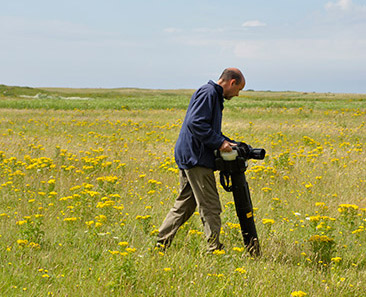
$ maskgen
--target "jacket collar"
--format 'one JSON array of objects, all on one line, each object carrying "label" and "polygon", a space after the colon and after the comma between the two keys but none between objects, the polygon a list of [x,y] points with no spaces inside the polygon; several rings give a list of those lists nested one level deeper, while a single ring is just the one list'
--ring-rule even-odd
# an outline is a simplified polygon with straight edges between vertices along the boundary
[{"label": "jacket collar", "polygon": [[223,89],[223,88],[215,82],[211,80],[207,83],[209,84],[213,86],[214,86],[215,89],[218,95],[221,108],[222,111],[224,107]]},{"label": "jacket collar", "polygon": [[208,83],[208,84],[213,85],[218,94],[219,94],[221,100],[222,99],[223,101],[223,88],[219,85],[213,81],[211,79]]}]

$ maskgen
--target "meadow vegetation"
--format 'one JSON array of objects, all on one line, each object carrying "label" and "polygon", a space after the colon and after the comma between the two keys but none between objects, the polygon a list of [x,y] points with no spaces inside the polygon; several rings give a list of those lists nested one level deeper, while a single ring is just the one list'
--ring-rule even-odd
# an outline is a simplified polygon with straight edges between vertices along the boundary
[{"label": "meadow vegetation", "polygon": [[208,254],[198,212],[181,228],[170,248],[164,252],[155,248],[157,230],[178,194],[178,170],[174,161],[174,146],[193,90],[83,89],[40,89],[9,87],[0,85],[0,296],[363,296],[366,289],[366,230],[366,95],[281,92],[245,92],[224,105],[223,132],[233,139],[266,149],[267,155],[263,161],[251,161],[246,173],[255,209],[255,219],[262,250],[262,257],[252,258],[245,252],[231,194],[218,187],[223,207],[221,237],[225,247],[224,251]]}]

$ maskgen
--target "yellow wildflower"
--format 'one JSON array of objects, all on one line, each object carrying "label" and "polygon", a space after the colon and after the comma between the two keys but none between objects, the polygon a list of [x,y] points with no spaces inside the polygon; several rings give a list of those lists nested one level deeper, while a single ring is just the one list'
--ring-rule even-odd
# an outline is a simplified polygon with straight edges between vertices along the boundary
[{"label": "yellow wildflower", "polygon": [[338,263],[343,260],[342,259],[341,257],[335,257],[330,259],[332,260],[330,261],[337,263]]},{"label": "yellow wildflower", "polygon": [[291,293],[291,296],[296,297],[302,297],[307,295],[308,294],[302,291],[295,291]]},{"label": "yellow wildflower", "polygon": [[265,225],[270,225],[274,224],[275,221],[272,219],[268,219],[264,218],[263,220],[262,218],[262,223]]}]

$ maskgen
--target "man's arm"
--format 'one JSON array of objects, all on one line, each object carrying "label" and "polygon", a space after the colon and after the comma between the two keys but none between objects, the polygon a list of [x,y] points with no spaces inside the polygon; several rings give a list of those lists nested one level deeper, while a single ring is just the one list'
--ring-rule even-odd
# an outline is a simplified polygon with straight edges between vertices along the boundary
[{"label": "man's arm", "polygon": [[207,146],[213,149],[217,149],[227,138],[220,133],[215,132],[212,126],[212,120],[215,98],[212,97],[212,94],[202,93],[197,97],[195,101],[192,105],[189,115],[187,119],[187,126],[188,128],[194,136]]}]

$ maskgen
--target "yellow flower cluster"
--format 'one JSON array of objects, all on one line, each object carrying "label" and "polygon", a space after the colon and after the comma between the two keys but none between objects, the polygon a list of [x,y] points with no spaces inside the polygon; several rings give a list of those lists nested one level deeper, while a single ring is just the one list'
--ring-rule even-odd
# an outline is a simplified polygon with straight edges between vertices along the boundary
[{"label": "yellow flower cluster", "polygon": [[338,210],[341,214],[342,213],[349,211],[354,211],[358,210],[359,207],[357,205],[351,204],[340,204]]},{"label": "yellow flower cluster", "polygon": [[114,175],[110,175],[112,176],[106,176],[98,177],[96,180],[99,182],[105,182],[112,183],[116,183],[118,179],[118,177]]},{"label": "yellow flower cluster", "polygon": [[334,239],[331,238],[326,235],[314,235],[309,238],[310,243],[311,242],[334,242]]},{"label": "yellow flower cluster", "polygon": [[191,230],[193,229],[189,230],[188,234],[191,235],[202,235],[203,233],[203,232],[196,230]]},{"label": "yellow flower cluster", "polygon": [[136,248],[128,247],[129,243],[127,242],[119,242],[118,245],[119,246],[125,249],[123,251],[117,250],[108,250],[108,252],[112,255],[119,255],[124,257],[132,254],[136,252]]},{"label": "yellow flower cluster", "polygon": [[317,216],[311,216],[308,218],[310,222],[319,222],[321,220],[325,220],[334,221],[337,219],[327,216],[315,215]]},{"label": "yellow flower cluster", "polygon": [[34,242],[30,242],[26,239],[19,239],[18,238],[17,243],[19,246],[20,247],[28,247],[34,249],[39,249],[41,248],[40,244]]},{"label": "yellow flower cluster", "polygon": [[308,294],[302,291],[295,291],[291,293],[291,296],[296,297],[303,297],[307,295]]},{"label": "yellow flower cluster", "polygon": [[276,222],[272,219],[270,219],[264,218],[263,220],[262,218],[262,223],[265,225],[272,225]]}]

